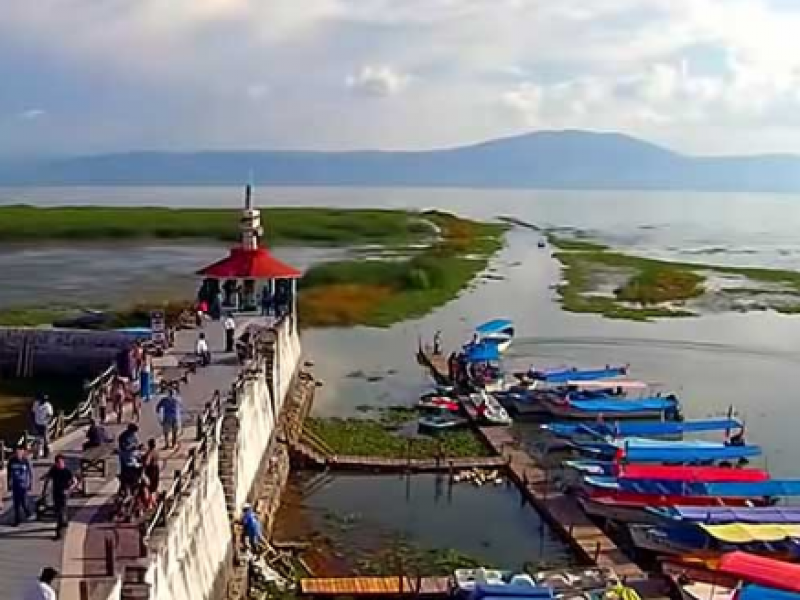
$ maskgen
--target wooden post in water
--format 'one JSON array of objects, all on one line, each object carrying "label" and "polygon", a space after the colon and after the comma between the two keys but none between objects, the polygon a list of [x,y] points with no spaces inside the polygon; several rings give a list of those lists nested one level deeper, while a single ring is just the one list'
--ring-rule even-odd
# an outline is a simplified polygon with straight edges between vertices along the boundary
[{"label": "wooden post in water", "polygon": [[106,536],[104,541],[105,545],[105,561],[106,575],[111,578],[115,573],[115,560],[116,562],[114,542],[110,536]]}]

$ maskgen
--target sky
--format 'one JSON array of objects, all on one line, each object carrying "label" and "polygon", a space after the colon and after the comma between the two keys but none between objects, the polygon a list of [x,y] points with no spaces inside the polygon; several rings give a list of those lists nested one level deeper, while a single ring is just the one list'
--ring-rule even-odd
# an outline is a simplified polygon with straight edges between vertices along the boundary
[{"label": "sky", "polygon": [[536,130],[575,128],[629,133],[693,155],[800,151],[800,0],[0,0],[0,155],[7,157],[154,150],[258,149],[422,149],[454,146]]}]

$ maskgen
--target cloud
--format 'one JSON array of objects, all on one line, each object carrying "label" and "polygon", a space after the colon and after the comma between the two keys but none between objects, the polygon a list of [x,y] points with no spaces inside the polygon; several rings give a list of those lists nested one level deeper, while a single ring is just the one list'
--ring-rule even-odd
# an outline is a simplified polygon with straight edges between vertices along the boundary
[{"label": "cloud", "polygon": [[377,66],[365,65],[356,73],[347,77],[346,82],[347,87],[354,91],[365,95],[383,97],[390,96],[398,93],[404,89],[410,80],[410,76],[400,73],[388,66]]},{"label": "cloud", "polygon": [[46,111],[42,109],[36,108],[31,108],[18,113],[17,117],[21,120],[32,121],[40,118],[46,115]]},{"label": "cloud", "polygon": [[[0,120],[0,153],[52,151],[81,153],[125,149],[442,147],[541,128],[579,127],[625,131],[694,152],[800,151],[800,13],[790,0],[407,0],[137,0],[39,0],[4,3],[0,29],[0,79],[15,82],[0,94],[0,114],[18,117]],[[58,118],[39,119],[36,137],[18,126],[26,106],[43,107]],[[400,97],[402,102],[362,102],[357,97]]]}]

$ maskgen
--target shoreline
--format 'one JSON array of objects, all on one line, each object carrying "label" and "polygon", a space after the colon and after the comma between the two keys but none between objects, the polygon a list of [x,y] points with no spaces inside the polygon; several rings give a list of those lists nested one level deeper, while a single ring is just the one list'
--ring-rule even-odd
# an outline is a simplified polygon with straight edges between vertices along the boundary
[{"label": "shoreline", "polygon": [[562,265],[562,279],[557,288],[562,309],[569,312],[598,314],[606,318],[648,322],[656,318],[678,318],[695,317],[712,312],[748,312],[769,310],[788,315],[800,313],[800,271],[681,262],[635,256],[583,237],[564,237],[551,231],[546,234],[550,244],[557,249],[552,256]]}]

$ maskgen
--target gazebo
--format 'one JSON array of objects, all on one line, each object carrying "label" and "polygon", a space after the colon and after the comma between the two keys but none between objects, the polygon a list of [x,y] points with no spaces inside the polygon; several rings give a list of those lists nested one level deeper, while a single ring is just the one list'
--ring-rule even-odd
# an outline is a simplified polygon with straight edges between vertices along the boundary
[{"label": "gazebo", "polygon": [[252,187],[247,185],[245,195],[245,204],[240,222],[242,238],[240,246],[232,248],[228,256],[203,268],[196,273],[204,279],[198,295],[198,300],[207,302],[212,317],[219,318],[223,311],[247,312],[260,311],[265,315],[280,317],[295,314],[296,300],[296,283],[301,274],[299,270],[277,259],[265,248],[259,245],[264,232],[261,226],[260,211],[252,207]]}]

